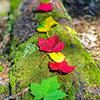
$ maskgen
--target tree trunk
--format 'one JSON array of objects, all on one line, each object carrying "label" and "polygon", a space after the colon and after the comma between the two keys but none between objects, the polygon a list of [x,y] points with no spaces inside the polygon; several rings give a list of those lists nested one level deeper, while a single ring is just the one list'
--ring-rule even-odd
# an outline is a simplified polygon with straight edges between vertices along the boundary
[{"label": "tree trunk", "polygon": [[[20,8],[21,10],[21,14],[17,17],[13,28],[13,32],[12,33],[13,37],[11,45],[11,50],[12,48],[11,54],[13,57],[13,61],[12,59],[13,64],[10,79],[11,90],[11,94],[14,95],[26,88],[29,87],[30,83],[40,83],[42,80],[52,76],[56,75],[63,91],[68,94],[68,97],[67,97],[62,100],[84,100],[90,97],[95,97],[93,96],[99,97],[100,93],[98,92],[99,90],[100,82],[100,71],[90,56],[88,52],[84,50],[82,45],[79,41],[76,35],[76,33],[73,29],[68,26],[72,26],[71,25],[66,16],[67,13],[63,5],[60,0],[52,0],[53,9],[53,11],[46,13],[39,12],[38,13],[37,8],[39,5],[41,0],[28,0],[22,4]],[[70,65],[75,66],[75,70],[69,74],[64,74],[63,76],[66,81],[67,82],[64,82],[58,72],[51,72],[49,68],[48,69],[48,64],[50,60],[48,56],[44,61],[42,65],[41,62],[46,54],[47,53],[38,50],[37,41],[38,43],[38,37],[44,38],[47,39],[47,37],[45,33],[40,33],[36,31],[37,25],[46,18],[50,16],[51,15],[53,16],[55,20],[59,22],[59,24],[53,27],[52,28],[48,33],[51,38],[55,33],[60,39],[60,41],[65,41],[65,46],[63,50],[61,52],[65,55],[65,59],[68,63]],[[21,98],[21,96],[19,96],[19,100],[30,100],[33,99],[28,90],[28,92],[24,95],[22,99]],[[34,50],[32,50],[33,48],[34,46]]]}]

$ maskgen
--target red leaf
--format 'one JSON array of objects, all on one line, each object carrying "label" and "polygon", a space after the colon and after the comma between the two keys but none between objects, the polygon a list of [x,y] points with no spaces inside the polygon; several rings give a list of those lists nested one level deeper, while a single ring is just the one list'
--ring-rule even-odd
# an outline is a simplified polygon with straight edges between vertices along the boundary
[{"label": "red leaf", "polygon": [[45,4],[47,3],[41,3],[38,9],[39,10],[47,12],[52,10],[53,8],[52,9],[52,4],[50,3]]},{"label": "red leaf", "polygon": [[58,39],[56,35],[52,36],[54,37],[48,38],[48,40],[42,39],[44,38],[39,38],[38,45],[40,48],[40,50],[48,52],[58,52],[62,50],[64,48],[65,42],[57,42],[59,41],[59,37]]},{"label": "red leaf", "polygon": [[69,73],[73,71],[75,67],[73,66],[68,66],[67,62],[64,60],[63,62],[59,63],[57,63],[49,62],[49,66],[51,70],[56,70],[54,71],[60,70],[65,73]]}]

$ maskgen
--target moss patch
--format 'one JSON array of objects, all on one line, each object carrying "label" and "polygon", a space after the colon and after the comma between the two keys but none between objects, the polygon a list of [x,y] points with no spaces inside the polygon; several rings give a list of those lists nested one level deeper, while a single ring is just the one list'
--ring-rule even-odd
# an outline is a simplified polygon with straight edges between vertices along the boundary
[{"label": "moss patch", "polygon": [[2,97],[7,97],[8,95],[8,89],[9,89],[8,85],[2,86],[0,84],[0,99],[2,99]]},{"label": "moss patch", "polygon": [[50,0],[42,0],[41,3],[50,3]]},{"label": "moss patch", "polygon": [[8,15],[8,12],[6,11],[4,12],[0,12],[0,16],[4,17]]},{"label": "moss patch", "polygon": [[[50,37],[54,36],[56,34],[58,38],[59,36],[60,41],[65,41],[65,46],[63,50],[61,52],[66,56],[65,59],[68,63],[70,65],[75,66],[75,71],[72,71],[74,72],[68,74],[64,74],[63,76],[66,81],[66,83],[64,82],[59,74],[60,73],[50,71],[49,67],[48,69],[48,65],[49,61],[51,61],[49,57],[47,57],[43,63],[42,65],[41,62],[43,59],[47,54],[46,52],[40,51],[33,46],[33,47],[31,48],[35,50],[33,51],[30,49],[24,57],[23,56],[25,53],[26,48],[30,43],[33,45],[37,45],[38,39],[39,37],[47,39],[47,37],[46,33],[38,33],[38,32],[33,36],[30,38],[25,42],[16,47],[17,41],[19,41],[19,39],[15,41],[14,39],[16,39],[16,35],[14,38],[12,43],[11,44],[11,51],[12,49],[11,55],[15,56],[14,57],[12,61],[14,63],[10,75],[11,79],[10,81],[11,89],[11,93],[14,94],[15,94],[30,86],[31,81],[33,83],[39,83],[43,80],[41,79],[45,79],[49,77],[57,75],[59,81],[62,87],[61,89],[65,92],[68,93],[68,97],[67,97],[62,100],[76,100],[75,94],[78,93],[76,94],[80,93],[82,85],[83,86],[85,86],[84,91],[85,89],[85,93],[84,97],[90,97],[91,95],[88,90],[89,88],[95,85],[96,85],[100,86],[100,71],[93,60],[92,59],[87,51],[84,50],[82,44],[81,44],[76,36],[76,32],[72,29],[65,25],[65,27],[59,24],[55,26],[48,32]],[[39,12],[35,14],[37,15],[35,16],[38,21],[39,22],[43,21],[46,18],[52,15],[53,16],[55,20],[65,17],[66,16],[62,13],[54,9],[53,11],[47,13],[43,13]],[[33,97],[27,92],[22,100],[33,100]],[[21,100],[21,98],[18,99]]]},{"label": "moss patch", "polygon": [[[51,72],[49,68],[48,67],[48,63],[50,60],[48,56],[43,63],[43,66],[41,63],[42,60],[46,54],[45,52],[39,51],[35,51],[32,53],[27,55],[23,58],[24,51],[27,44],[31,43],[36,45],[38,41],[38,37],[44,38],[47,39],[47,37],[45,33],[37,33],[29,39],[24,43],[19,45],[16,50],[16,54],[14,50],[14,52],[16,55],[13,60],[12,62],[15,63],[12,68],[13,70],[13,74],[12,74],[15,79],[11,86],[13,87],[12,90],[12,94],[20,91],[23,89],[27,88],[30,84],[31,82],[40,83],[42,79],[45,79],[52,76],[57,75],[60,83],[62,84],[62,88],[64,92],[68,92],[69,96],[64,99],[65,100],[73,100],[70,98],[74,98],[72,99],[75,100],[75,92],[79,91],[80,93],[80,88],[79,77],[85,86],[86,84],[87,88],[88,88],[96,84],[99,86],[100,80],[100,71],[97,67],[95,63],[91,58],[88,52],[84,50],[82,45],[81,44],[78,40],[74,33],[71,33],[75,31],[71,31],[71,32],[66,28],[66,26],[64,27],[58,24],[58,25],[52,28],[49,32],[49,36],[51,37],[55,34],[59,37],[60,41],[66,41],[65,46],[63,50],[61,52],[66,56],[65,60],[71,65],[75,66],[75,71],[69,74],[63,76],[66,79],[67,83],[64,83],[60,75],[56,72]],[[24,100],[25,100],[26,96],[27,98],[29,94],[28,92],[23,99]],[[72,84],[75,79],[75,85],[73,86]],[[75,88],[79,89],[76,91],[75,89]],[[79,75],[77,74],[75,73],[79,73]],[[15,85],[18,84],[18,86]],[[88,94],[88,91],[87,92]],[[31,95],[30,96],[31,98]]]},{"label": "moss patch", "polygon": [[[66,16],[61,12],[57,11],[59,10],[53,9],[52,11],[48,12],[44,13],[46,12],[38,12],[35,17],[36,17],[36,20],[37,18],[39,22],[43,22],[42,21],[50,16],[53,16],[55,20],[57,20]],[[41,17],[40,18],[40,16],[41,16]]]},{"label": "moss patch", "polygon": [[18,8],[20,4],[23,0],[10,0],[11,12],[14,13]]}]

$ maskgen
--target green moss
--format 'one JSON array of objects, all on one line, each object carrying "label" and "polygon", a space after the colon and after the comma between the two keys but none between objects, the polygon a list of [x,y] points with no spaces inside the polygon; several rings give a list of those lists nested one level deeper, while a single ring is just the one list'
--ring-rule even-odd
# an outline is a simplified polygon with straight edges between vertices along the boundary
[{"label": "green moss", "polygon": [[63,9],[65,17],[71,22],[72,22],[71,16],[69,15],[66,9],[63,5],[64,4],[60,3],[62,9]]},{"label": "green moss", "polygon": [[19,7],[23,1],[24,0],[10,0],[10,8],[11,6],[10,15],[9,22],[11,22],[11,25],[10,23],[9,28],[12,28],[12,26],[11,26],[18,16],[19,14],[20,16],[21,11],[20,13]]},{"label": "green moss", "polygon": [[[37,18],[39,22],[43,22],[42,21],[50,16],[53,16],[55,20],[59,20],[57,19],[62,18],[66,16],[61,12],[55,9],[52,10],[52,11],[44,13],[45,12],[40,12],[36,14],[36,20]],[[40,18],[40,16],[41,16],[41,17]]]},{"label": "green moss", "polygon": [[4,12],[0,12],[0,16],[2,16],[3,17],[8,15],[8,12],[6,11]]},{"label": "green moss", "polygon": [[[19,45],[19,46],[16,50],[16,55],[12,62],[16,63],[13,65],[13,77],[15,77],[15,82],[12,82],[13,84],[12,92],[13,94],[16,89],[16,85],[19,81],[20,82],[19,86],[20,88],[16,91],[18,92],[26,88],[30,85],[31,82],[39,82],[43,79],[45,79],[51,76],[57,75],[59,78],[59,82],[61,83],[64,90],[64,92],[68,92],[69,96],[64,99],[71,100],[75,100],[75,92],[76,92],[75,88],[76,86],[78,90],[80,93],[80,85],[78,79],[80,78],[82,82],[86,81],[87,82],[83,84],[86,85],[89,87],[94,86],[92,85],[97,84],[99,87],[100,85],[100,71],[97,67],[95,63],[90,56],[88,52],[84,50],[82,44],[80,43],[75,35],[75,31],[73,29],[72,31],[68,30],[68,26],[66,26],[64,27],[58,24],[58,25],[54,27],[49,31],[49,35],[50,37],[54,35],[55,33],[60,39],[60,41],[66,41],[65,46],[63,50],[61,52],[66,56],[65,60],[69,63],[69,65],[75,66],[75,70],[76,71],[66,75],[64,75],[65,80],[66,78],[67,83],[64,83],[60,75],[56,72],[51,72],[48,67],[48,63],[50,60],[48,56],[45,61],[44,61],[42,66],[41,62],[42,60],[46,54],[45,52],[39,51],[34,51],[33,53],[26,55],[23,59],[23,57],[24,52],[26,45],[30,44],[28,43],[37,44],[38,40],[38,37],[41,37],[47,39],[46,34],[38,33],[37,33],[32,37],[29,39],[24,43]],[[76,80],[75,87],[72,86],[73,81],[74,79]],[[27,93],[25,97],[25,98],[28,97],[29,93]],[[81,75],[77,75],[75,72],[76,72],[80,74]],[[15,52],[14,50],[14,52],[13,55]],[[88,95],[88,90],[87,93]]]},{"label": "green moss", "polygon": [[42,0],[41,3],[49,3],[51,1],[49,0]]},{"label": "green moss", "polygon": [[[64,82],[58,72],[51,72],[48,66],[49,61],[51,61],[49,57],[47,57],[44,61],[42,65],[41,62],[43,59],[47,54],[46,52],[40,51],[37,49],[34,50],[34,53],[30,48],[24,58],[23,56],[25,53],[26,48],[30,43],[33,45],[37,45],[38,41],[38,37],[44,38],[47,39],[47,35],[44,33],[38,33],[38,32],[33,36],[30,38],[25,42],[16,47],[16,45],[19,40],[19,39],[15,41],[16,37],[16,35],[14,38],[11,44],[11,51],[12,49],[11,55],[13,56],[14,54],[14,57],[12,61],[14,64],[12,68],[12,70],[10,74],[11,79],[10,82],[12,95],[19,92],[28,87],[29,87],[30,83],[39,83],[43,80],[41,79],[45,79],[49,77],[57,75],[60,83],[62,85],[62,89],[63,91],[68,93],[69,96],[63,99],[64,100],[74,100],[76,99],[75,96],[76,93],[80,93],[81,86],[86,86],[85,90],[86,94],[83,96],[86,97],[86,98],[91,96],[91,94],[89,94],[88,88],[93,86],[96,85],[100,86],[100,71],[93,60],[92,59],[88,52],[84,50],[82,45],[77,38],[75,30],[74,30],[67,26],[63,26],[59,24],[55,26],[48,32],[50,37],[51,37],[56,34],[59,37],[60,41],[66,41],[65,46],[63,50],[61,52],[66,56],[65,59],[68,63],[70,65],[75,66],[75,71],[74,71],[71,73],[63,75],[63,76],[66,81],[66,83]],[[60,18],[65,17],[65,15],[57,10],[54,9],[53,11],[46,13],[38,12],[40,13],[36,14],[36,20],[37,18],[39,22],[43,21],[44,19],[52,15],[56,21],[57,20]],[[27,92],[24,96],[23,100],[33,100],[33,97]],[[20,97],[19,100],[21,100]],[[17,83],[17,88],[16,86]],[[81,80],[81,84],[80,83]]]},{"label": "green moss", "polygon": [[96,96],[97,99],[100,99],[100,96]]},{"label": "green moss", "polygon": [[8,95],[8,88],[10,88],[6,85],[4,85],[6,86],[0,85],[0,99],[2,99],[2,96],[7,97]]},{"label": "green moss", "polygon": [[[5,34],[5,35],[9,35],[7,34],[12,31],[12,25],[14,20],[16,19],[15,16],[16,15],[20,14],[20,11],[18,9],[19,5],[21,4],[22,0],[10,0],[10,4],[11,8],[8,23],[7,21],[8,25],[8,28],[6,33]],[[9,92],[8,94],[9,90],[9,86],[7,85],[2,86],[4,85],[0,85],[0,98],[2,94],[3,96],[4,94],[4,97],[8,96]],[[10,84],[13,89],[12,88],[12,93],[16,94],[15,93],[15,85],[17,85],[13,83],[15,83],[15,76],[14,78],[11,70],[10,75]],[[18,41],[15,42],[13,39],[14,42],[10,44],[13,44],[11,46],[11,50],[15,50],[16,51],[15,47],[17,46],[15,45]],[[5,16],[9,13],[7,12],[2,12],[1,14],[0,12],[0,16]],[[5,54],[2,56],[6,56],[5,57],[9,55]],[[0,67],[1,68],[0,71],[2,71],[2,68]],[[1,56],[0,56],[1,59],[3,57]],[[7,59],[4,59],[5,62]]]},{"label": "green moss", "polygon": [[15,10],[16,11],[18,8],[20,4],[23,0],[10,0],[11,11],[13,14]]},{"label": "green moss", "polygon": [[13,94],[17,93],[14,91],[16,91],[15,87],[16,83],[15,82],[16,80],[14,76],[13,75],[13,71],[14,73],[13,67],[9,74],[10,80],[10,85],[12,89],[11,90],[12,95]]}]

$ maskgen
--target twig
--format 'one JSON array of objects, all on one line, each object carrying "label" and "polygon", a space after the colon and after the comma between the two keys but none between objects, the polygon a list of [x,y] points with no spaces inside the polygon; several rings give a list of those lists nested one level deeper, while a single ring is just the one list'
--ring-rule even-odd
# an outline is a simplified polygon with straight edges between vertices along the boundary
[{"label": "twig", "polygon": [[23,93],[28,91],[30,87],[29,87],[25,89],[15,95],[13,95],[15,96],[8,99],[16,99],[16,97],[20,96],[22,93],[23,95]]},{"label": "twig", "polygon": [[44,61],[48,55],[48,53],[43,59],[41,62],[42,65]]},{"label": "twig", "polygon": [[64,81],[65,83],[66,81],[63,77],[61,73],[61,70],[59,70],[59,72],[61,76]]},{"label": "twig", "polygon": [[49,35],[47,31],[47,38],[49,38]]}]

